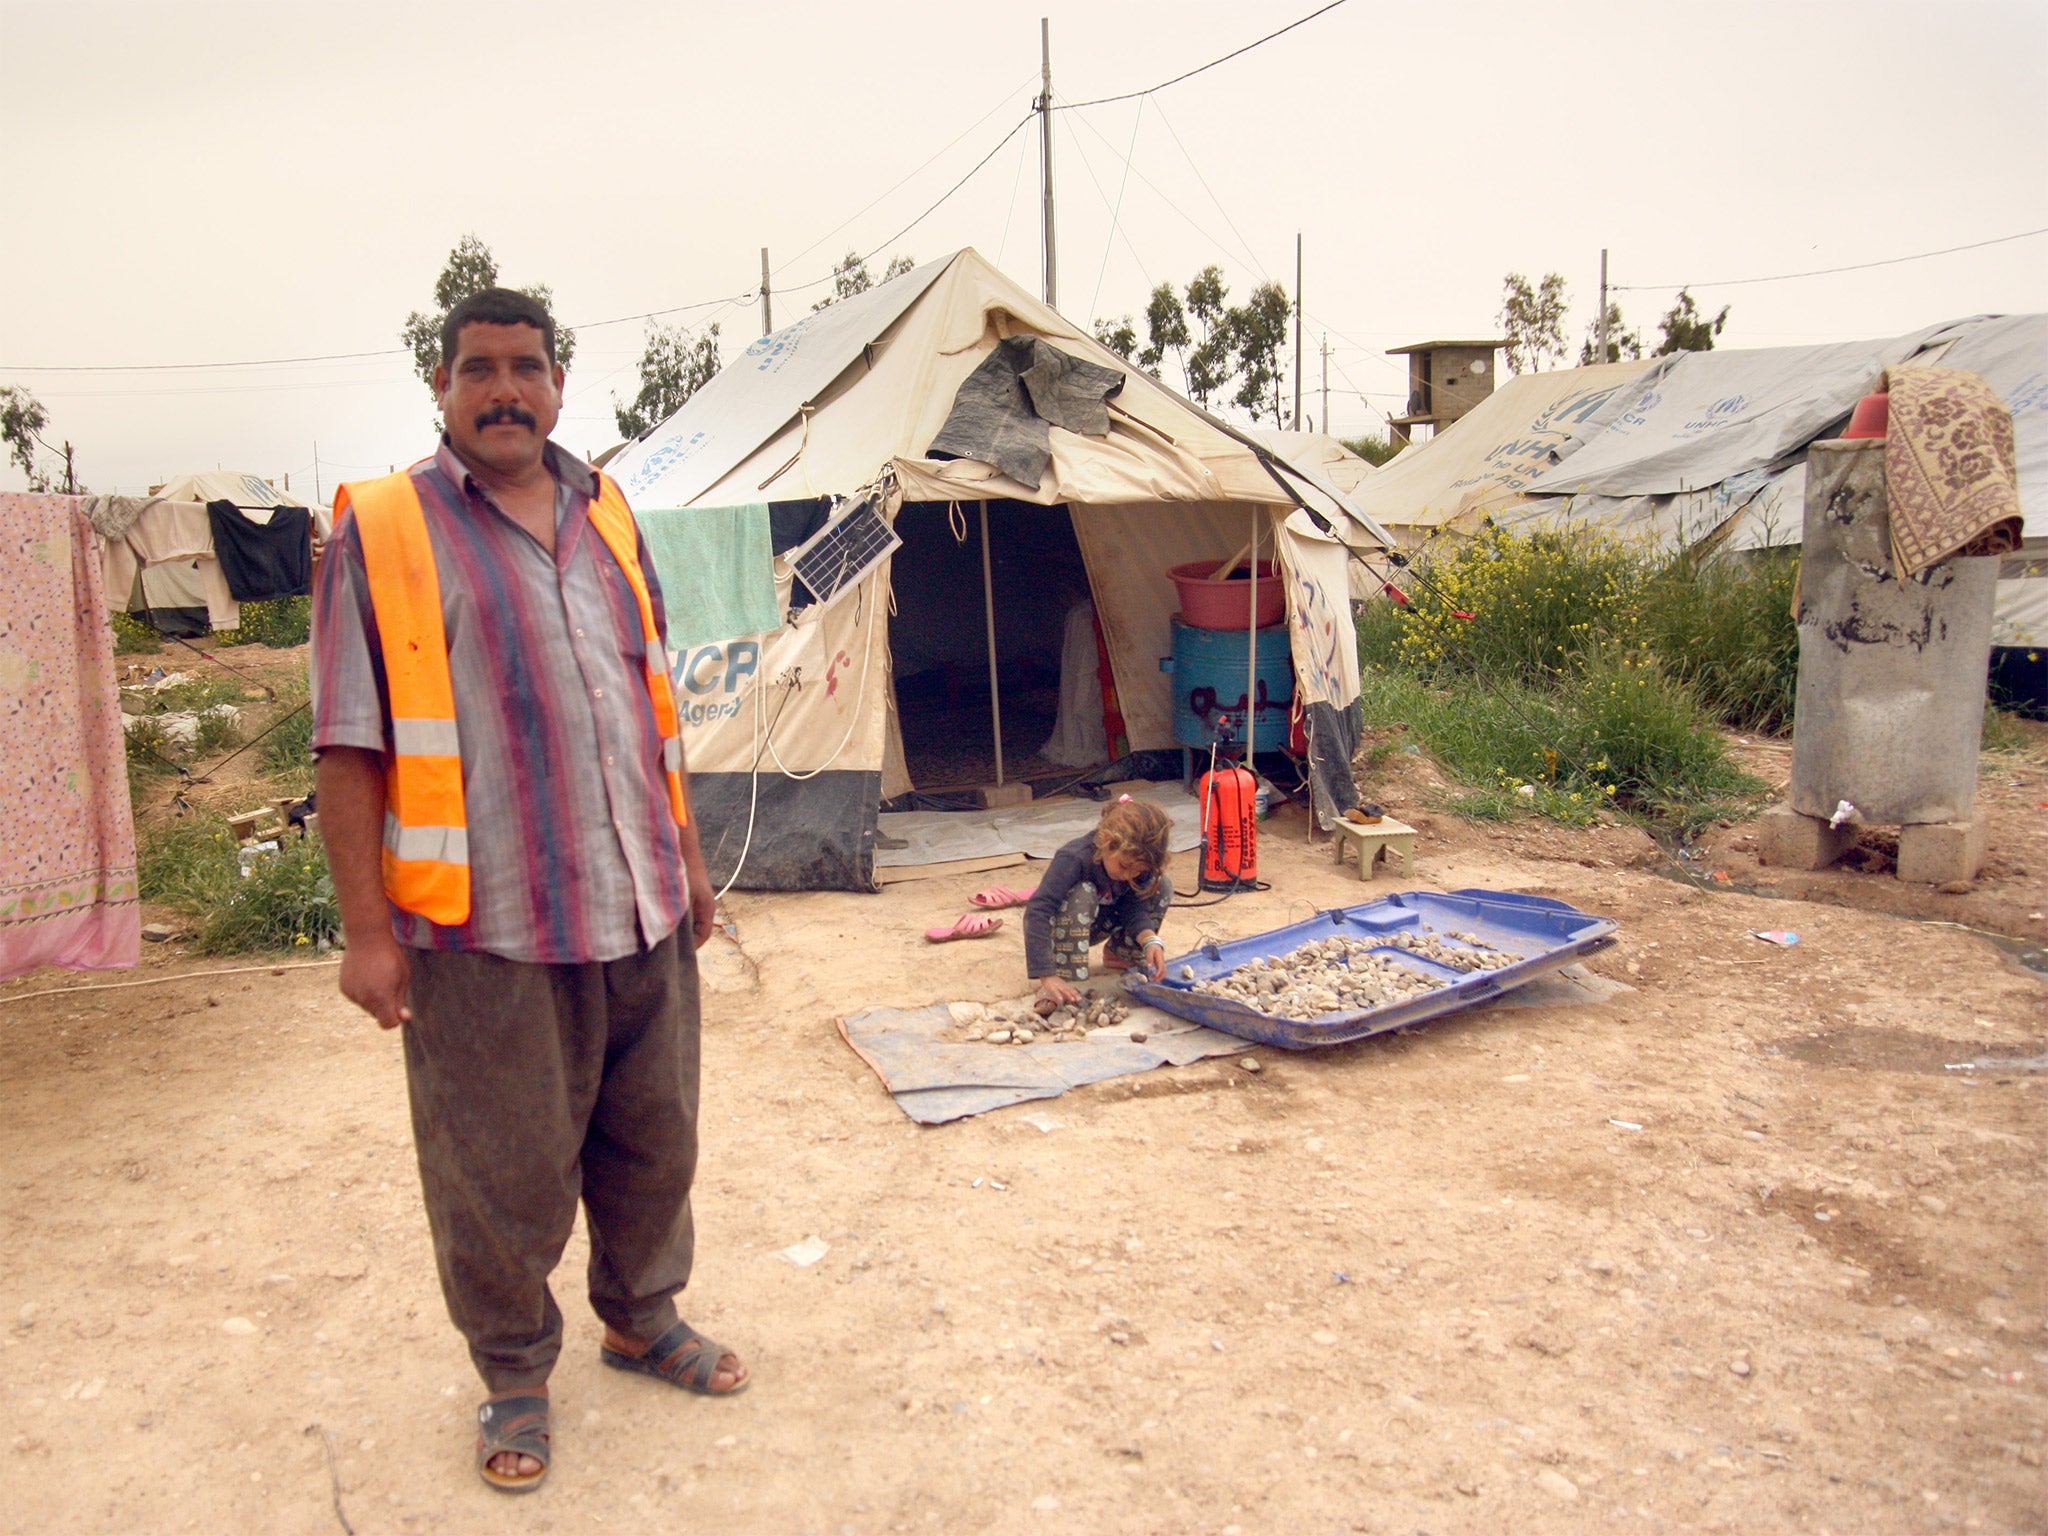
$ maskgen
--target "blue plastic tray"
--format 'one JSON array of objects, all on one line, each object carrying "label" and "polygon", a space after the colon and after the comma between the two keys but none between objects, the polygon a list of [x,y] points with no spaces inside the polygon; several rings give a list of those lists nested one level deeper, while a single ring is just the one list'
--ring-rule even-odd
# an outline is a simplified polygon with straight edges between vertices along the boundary
[{"label": "blue plastic tray", "polygon": [[[1488,1000],[1612,943],[1618,924],[1553,899],[1480,889],[1444,893],[1406,892],[1356,906],[1325,911],[1311,919],[1230,942],[1210,944],[1169,961],[1164,981],[1126,980],[1126,989],[1147,1003],[1225,1033],[1272,1046],[1297,1049],[1345,1043],[1431,1019]],[[1194,982],[1218,977],[1253,959],[1287,954],[1309,942],[1336,936],[1359,939],[1454,929],[1474,933],[1492,948],[1524,957],[1501,970],[1463,973],[1392,945],[1376,950],[1395,963],[1451,983],[1414,998],[1361,1011],[1336,1012],[1305,1022],[1277,1017],[1234,1000],[1193,992]],[[1183,966],[1192,969],[1193,980],[1181,978]]]}]

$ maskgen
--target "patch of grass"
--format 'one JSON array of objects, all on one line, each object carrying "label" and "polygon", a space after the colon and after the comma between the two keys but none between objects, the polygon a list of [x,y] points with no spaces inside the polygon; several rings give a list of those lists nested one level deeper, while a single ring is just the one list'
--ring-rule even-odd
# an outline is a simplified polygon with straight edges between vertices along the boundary
[{"label": "patch of grass", "polygon": [[240,605],[239,625],[235,630],[217,632],[218,643],[227,646],[259,643],[272,648],[287,648],[305,643],[310,633],[311,600],[308,595]]},{"label": "patch of grass", "polygon": [[1480,673],[1529,680],[1570,674],[1593,649],[1636,641],[1638,626],[1637,596],[1646,562],[1634,548],[1585,530],[1523,535],[1495,527],[1418,563],[1410,583],[1401,583],[1411,603],[1404,609],[1390,659],[1434,677]]},{"label": "patch of grass", "polygon": [[1408,668],[1434,680],[1477,675],[1529,681],[1576,676],[1597,657],[1648,649],[1714,718],[1742,730],[1776,734],[1790,727],[1797,673],[1797,637],[1790,610],[1798,563],[1791,552],[1762,551],[1730,556],[1659,555],[1588,529],[1523,534],[1492,527],[1477,537],[1420,559],[1409,576],[1396,578],[1411,603],[1368,602],[1358,618],[1361,657],[1371,663]]},{"label": "patch of grass", "polygon": [[145,824],[138,829],[139,888],[143,899],[169,905],[197,920],[197,948],[210,955],[299,948],[340,938],[340,912],[323,847],[317,838],[284,837],[276,855],[257,854],[246,878],[240,872],[240,848],[222,817],[191,816]]},{"label": "patch of grass", "polygon": [[119,654],[153,654],[161,651],[161,639],[149,624],[127,613],[115,611],[109,613],[109,624],[114,636],[114,653]]},{"label": "patch of grass", "polygon": [[1983,752],[2031,756],[2046,734],[2036,728],[2031,728],[2019,715],[1987,705],[1984,718],[1980,744]]},{"label": "patch of grass", "polygon": [[179,769],[185,749],[173,742],[160,724],[148,717],[142,717],[127,724],[125,732],[125,752],[132,797],[134,792]]},{"label": "patch of grass", "polygon": [[1405,720],[1440,764],[1465,787],[1445,801],[1445,809],[1477,819],[1502,820],[1533,813],[1570,825],[1591,825],[1609,808],[1688,834],[1761,794],[1763,785],[1734,766],[1720,737],[1685,688],[1640,653],[1634,656],[1595,658],[1578,677],[1538,686],[1491,677],[1434,686],[1410,672],[1369,666],[1362,669],[1362,695],[1368,720]]},{"label": "patch of grass", "polygon": [[[202,760],[235,747],[243,738],[239,715],[245,701],[242,686],[232,681],[206,675],[185,680],[155,693],[141,696],[146,702],[147,713],[133,719],[127,730],[127,753],[132,783],[158,778],[193,760]],[[198,718],[190,741],[177,739],[159,720],[165,715],[189,712]]]},{"label": "patch of grass", "polygon": [[1639,593],[1643,636],[1672,677],[1688,684],[1698,701],[1719,720],[1740,730],[1779,735],[1791,728],[1798,669],[1798,642],[1791,607],[1798,569],[1795,551],[1758,551],[1753,554],[1700,561],[1680,556],[1646,579]]},{"label": "patch of grass", "polygon": [[1390,598],[1368,600],[1358,608],[1356,622],[1361,658],[1366,665],[1393,667],[1402,666],[1401,642],[1408,629],[1407,612]]},{"label": "patch of grass", "polygon": [[238,876],[235,840],[222,817],[193,815],[138,825],[138,888],[142,900],[163,903],[191,913],[200,913],[225,900]]},{"label": "patch of grass", "polygon": [[244,690],[241,684],[216,675],[202,674],[186,679],[144,696],[152,713],[164,713],[184,711],[198,712],[220,704],[240,705],[244,700]]},{"label": "patch of grass", "polygon": [[207,910],[199,931],[198,946],[204,953],[221,954],[300,948],[338,940],[341,935],[340,910],[323,846],[317,838],[286,837],[275,855],[259,856],[246,877],[238,877],[225,900]]},{"label": "patch of grass", "polygon": [[278,715],[255,751],[262,770],[283,789],[301,795],[310,792],[314,784],[314,766],[311,749],[313,723],[309,690],[301,680],[280,688],[277,695]]}]

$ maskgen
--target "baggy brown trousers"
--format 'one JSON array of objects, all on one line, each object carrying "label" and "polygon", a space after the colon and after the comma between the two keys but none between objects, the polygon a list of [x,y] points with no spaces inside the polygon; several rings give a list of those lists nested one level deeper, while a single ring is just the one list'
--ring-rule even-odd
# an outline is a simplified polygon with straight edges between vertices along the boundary
[{"label": "baggy brown trousers", "polygon": [[565,1248],[580,1197],[589,1233],[588,1292],[596,1315],[631,1338],[653,1340],[678,1319],[673,1298],[690,1276],[694,1238],[689,1197],[696,1164],[700,1025],[697,961],[686,924],[651,949],[619,960],[578,964],[528,964],[477,952],[412,951],[411,1021],[403,1028],[408,1085],[422,1185],[446,1305],[491,1392],[535,1388],[546,1381],[562,1345],[562,1316],[546,1280]]}]

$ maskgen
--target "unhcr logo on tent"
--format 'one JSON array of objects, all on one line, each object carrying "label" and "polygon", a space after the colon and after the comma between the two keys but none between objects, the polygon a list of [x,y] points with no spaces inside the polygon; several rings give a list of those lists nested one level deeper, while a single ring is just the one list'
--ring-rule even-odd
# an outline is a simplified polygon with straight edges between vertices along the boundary
[{"label": "unhcr logo on tent", "polygon": [[741,698],[722,699],[713,696],[739,694],[741,682],[757,673],[761,649],[757,640],[741,639],[693,647],[671,654],[672,680],[678,693],[678,713],[684,724],[696,725],[737,715]]},{"label": "unhcr logo on tent", "polygon": [[706,442],[707,434],[700,430],[682,442],[665,444],[653,450],[625,483],[629,494],[636,495],[656,482],[664,475],[687,460]]}]

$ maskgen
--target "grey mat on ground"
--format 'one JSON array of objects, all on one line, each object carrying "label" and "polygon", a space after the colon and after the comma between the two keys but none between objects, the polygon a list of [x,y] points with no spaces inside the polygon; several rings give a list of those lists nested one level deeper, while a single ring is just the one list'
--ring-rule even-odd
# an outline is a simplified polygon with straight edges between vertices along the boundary
[{"label": "grey mat on ground", "polygon": [[[881,813],[877,828],[884,836],[905,841],[904,848],[876,848],[875,863],[878,868],[936,863],[1016,852],[1048,861],[1062,844],[1096,827],[1104,806],[1094,801],[1072,797],[1025,806],[951,812]],[[1152,801],[1165,810],[1170,820],[1169,849],[1178,853],[1200,845],[1199,805],[1177,784],[1167,782],[1136,792],[1136,797]]]},{"label": "grey mat on ground", "polygon": [[[1151,1070],[1162,1065],[1184,1065],[1210,1056],[1243,1053],[1247,1043],[1146,1007],[1134,1008],[1124,1024],[1079,1041],[1012,1046],[946,1042],[936,1037],[954,1022],[945,1004],[915,1009],[876,1008],[852,1014],[840,1021],[841,1032],[853,1049],[875,1070],[905,1113],[921,1124],[939,1124],[1032,1099],[1053,1098],[1074,1087]],[[1133,1030],[1149,1034],[1143,1043],[1127,1038]]]},{"label": "grey mat on ground", "polygon": [[[1034,1099],[1055,1098],[1074,1087],[1217,1056],[1245,1054],[1257,1048],[1247,1041],[1184,1021],[1152,1007],[1135,1007],[1125,1022],[1079,1041],[1018,1046],[948,1042],[937,1037],[954,1023],[946,1003],[914,1009],[876,1008],[853,1013],[838,1022],[843,1037],[882,1080],[902,1110],[920,1124],[941,1124]],[[1493,1003],[1457,1016],[1466,1017],[1496,1009],[1590,1006],[1634,989],[1598,976],[1575,964],[1526,984]],[[1142,1043],[1127,1038],[1132,1031],[1148,1034]]]}]

